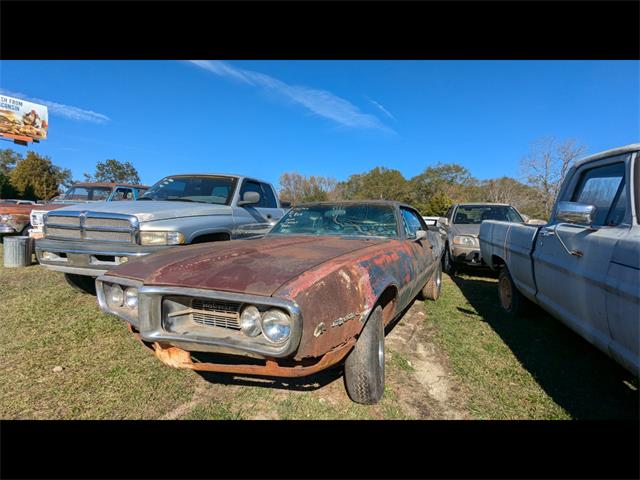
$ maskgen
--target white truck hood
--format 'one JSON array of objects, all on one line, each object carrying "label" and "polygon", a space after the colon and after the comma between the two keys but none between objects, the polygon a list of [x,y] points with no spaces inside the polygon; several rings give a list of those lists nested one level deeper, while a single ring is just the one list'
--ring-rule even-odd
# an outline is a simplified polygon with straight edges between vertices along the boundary
[{"label": "white truck hood", "polygon": [[135,215],[140,222],[146,222],[174,218],[198,216],[221,215],[232,215],[232,208],[229,206],[191,202],[143,200],[144,201],[122,201],[98,202],[90,204],[74,205],[54,210],[55,212],[64,211],[86,211],[106,213],[113,213]]}]

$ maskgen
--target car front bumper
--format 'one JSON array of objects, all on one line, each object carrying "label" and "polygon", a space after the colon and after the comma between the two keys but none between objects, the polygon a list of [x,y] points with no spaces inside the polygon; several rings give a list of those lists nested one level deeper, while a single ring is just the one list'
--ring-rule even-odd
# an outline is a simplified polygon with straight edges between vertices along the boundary
[{"label": "car front bumper", "polygon": [[9,225],[4,223],[0,223],[0,234],[9,234],[16,233],[16,231],[13,227]]},{"label": "car front bumper", "polygon": [[451,250],[451,257],[454,262],[471,266],[486,266],[486,264],[482,261],[479,247],[465,247],[454,245]]},{"label": "car front bumper", "polygon": [[[36,255],[39,263],[47,268],[62,272],[97,277],[124,262],[122,258],[131,259],[137,258],[172,246],[143,246],[131,244],[118,244],[107,242],[68,241],[43,238],[36,239],[35,246]],[[46,260],[43,255],[45,251],[49,254]]]}]

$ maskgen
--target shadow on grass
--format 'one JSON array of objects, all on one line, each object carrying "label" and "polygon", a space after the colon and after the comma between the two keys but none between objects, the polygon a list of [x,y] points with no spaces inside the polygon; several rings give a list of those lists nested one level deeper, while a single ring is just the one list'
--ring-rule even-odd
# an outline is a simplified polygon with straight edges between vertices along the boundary
[{"label": "shadow on grass", "polygon": [[[521,318],[511,319],[499,306],[496,282],[488,279],[469,279],[456,276],[454,280],[468,301],[501,338],[537,382],[556,403],[561,406],[575,419],[638,419],[640,408],[638,392],[638,380],[630,373],[588,342],[538,307],[532,304],[529,312]],[[458,308],[464,313],[474,313]]]},{"label": "shadow on grass", "polygon": [[343,376],[343,369],[342,365],[338,365],[308,376],[299,378],[271,377],[264,376],[242,375],[212,372],[197,371],[195,372],[208,382],[219,384],[243,386],[257,386],[267,388],[300,391],[313,391],[319,389]]}]

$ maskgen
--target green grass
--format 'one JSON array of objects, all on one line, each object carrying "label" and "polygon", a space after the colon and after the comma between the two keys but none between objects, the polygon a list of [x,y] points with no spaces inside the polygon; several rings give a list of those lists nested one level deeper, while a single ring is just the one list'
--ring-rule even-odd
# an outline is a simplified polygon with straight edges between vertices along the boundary
[{"label": "green grass", "polygon": [[427,322],[433,329],[437,344],[446,355],[456,380],[465,387],[468,411],[476,418],[507,419],[632,418],[638,418],[638,382],[632,375],[542,310],[532,305],[528,314],[514,320],[503,313],[497,301],[497,283],[493,278],[471,276],[462,274],[454,281],[446,276],[440,301],[426,303]]},{"label": "green grass", "polygon": [[[397,419],[429,417],[429,409],[415,409],[425,391],[416,386],[414,365],[409,360],[410,351],[401,353],[387,349],[385,394],[379,404],[367,407],[349,401],[339,368],[297,383],[286,379],[276,382],[218,374],[201,375],[188,370],[177,370],[165,366],[131,336],[123,322],[100,312],[94,297],[77,293],[66,285],[61,274],[37,266],[15,269],[0,268],[0,418],[67,419],[136,419],[140,418],[221,419]],[[439,355],[447,363],[456,386],[456,396],[471,418],[638,418],[637,381],[602,354],[538,309],[526,318],[511,321],[502,315],[496,303],[495,280],[463,276],[455,284],[446,276],[441,300],[425,303],[427,341],[435,341]],[[57,366],[64,368],[59,374],[52,370]]]}]

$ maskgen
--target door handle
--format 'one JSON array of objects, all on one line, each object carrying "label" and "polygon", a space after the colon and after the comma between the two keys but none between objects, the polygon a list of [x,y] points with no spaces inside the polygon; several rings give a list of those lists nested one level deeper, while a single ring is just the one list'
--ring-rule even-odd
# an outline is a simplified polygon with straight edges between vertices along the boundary
[{"label": "door handle", "polygon": [[556,234],[554,230],[546,229],[545,229],[541,231],[540,235],[543,237],[555,236],[555,234]]}]

